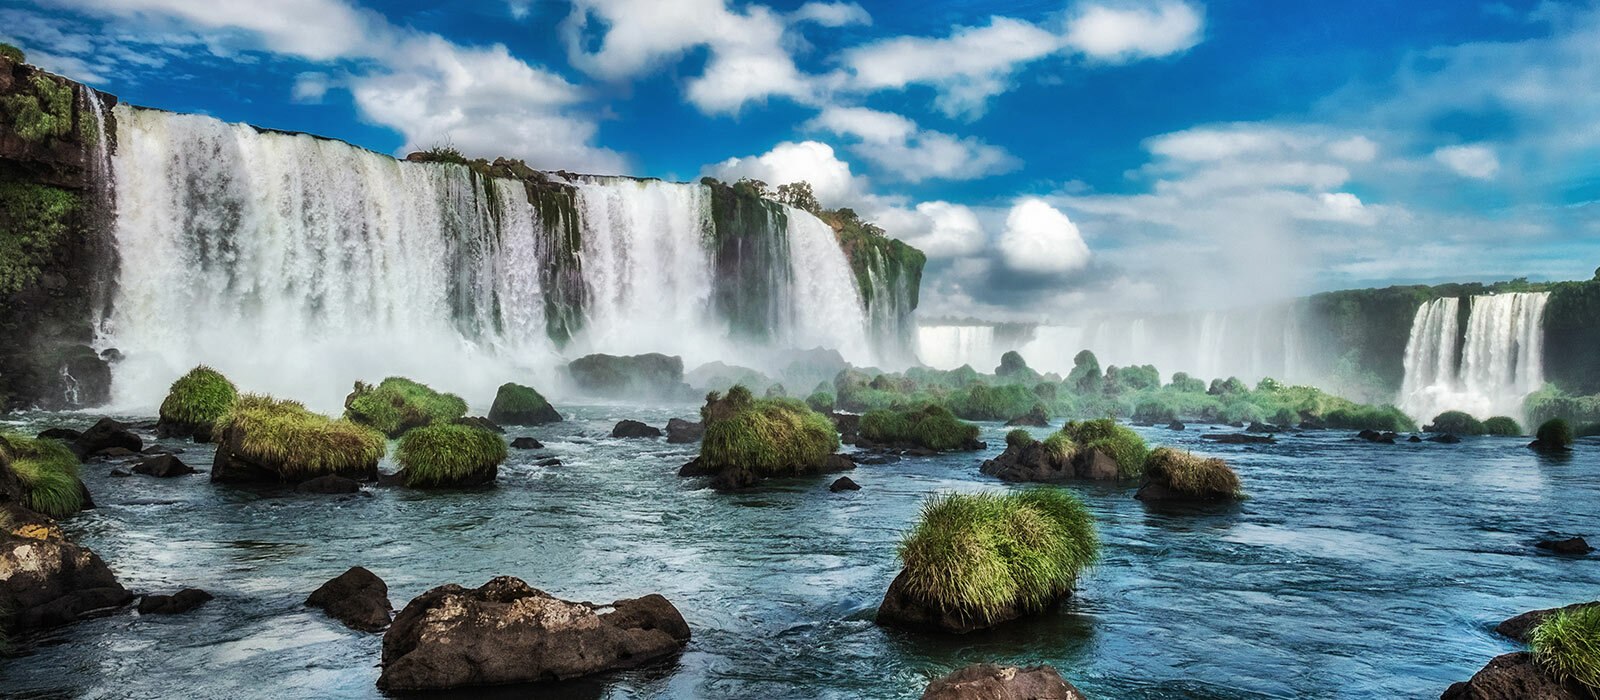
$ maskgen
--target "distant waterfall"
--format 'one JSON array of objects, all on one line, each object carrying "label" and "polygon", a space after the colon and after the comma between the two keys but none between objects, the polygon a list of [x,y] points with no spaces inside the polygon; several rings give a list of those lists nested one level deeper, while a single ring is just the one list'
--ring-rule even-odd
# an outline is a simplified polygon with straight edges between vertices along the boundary
[{"label": "distant waterfall", "polygon": [[996,335],[994,325],[939,325],[921,327],[918,332],[918,353],[923,364],[939,369],[954,369],[967,364],[981,372],[992,372],[1004,350],[997,349],[995,343]]},{"label": "distant waterfall", "polygon": [[1153,315],[1117,315],[1092,318],[1082,326],[1041,326],[1033,340],[1018,350],[1034,369],[1065,374],[1071,370],[1074,356],[1083,349],[1093,351],[1102,366],[1154,365],[1165,376],[1180,371],[1205,379],[1235,376],[1252,383],[1266,377],[1287,381],[1311,381],[1299,310],[1294,304],[1253,308]]},{"label": "distant waterfall", "polygon": [[1421,423],[1447,410],[1463,410],[1481,419],[1501,415],[1522,419],[1522,400],[1544,383],[1542,320],[1549,293],[1541,292],[1472,296],[1465,331],[1460,331],[1460,300],[1455,298],[1438,299],[1426,303],[1416,312],[1406,350],[1405,375],[1399,406]]},{"label": "distant waterfall", "polygon": [[787,328],[780,340],[789,347],[804,349],[818,347],[837,349],[847,361],[860,365],[872,362],[868,339],[868,325],[861,294],[850,268],[831,228],[811,214],[789,207],[787,221],[790,290],[784,295],[790,307]]}]

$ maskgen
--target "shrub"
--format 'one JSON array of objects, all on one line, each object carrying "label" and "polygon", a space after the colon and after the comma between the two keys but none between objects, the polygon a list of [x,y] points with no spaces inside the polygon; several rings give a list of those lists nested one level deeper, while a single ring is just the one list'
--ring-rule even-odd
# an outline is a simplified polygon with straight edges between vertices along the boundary
[{"label": "shrub", "polygon": [[1059,431],[1045,438],[1042,444],[1044,450],[1054,458],[1057,463],[1064,462],[1072,457],[1077,449],[1077,444],[1064,432]]},{"label": "shrub", "polygon": [[287,480],[303,480],[323,475],[365,471],[382,458],[386,450],[386,442],[383,436],[367,427],[345,419],[335,420],[308,410],[300,402],[275,399],[269,396],[248,394],[240,397],[231,410],[218,421],[213,430],[219,441],[226,441],[225,434],[236,430],[239,439],[229,447],[250,461],[270,466]]},{"label": "shrub", "polygon": [[1430,432],[1473,436],[1485,434],[1484,424],[1469,414],[1459,411],[1447,411],[1435,417],[1431,424],[1425,427],[1425,431]]},{"label": "shrub", "polygon": [[1230,377],[1225,380],[1221,379],[1213,379],[1207,391],[1209,394],[1219,396],[1233,396],[1247,394],[1249,393],[1249,388],[1243,381],[1236,377]]},{"label": "shrub", "polygon": [[1085,449],[1098,449],[1110,455],[1117,464],[1121,478],[1134,478],[1142,475],[1148,450],[1145,442],[1137,433],[1111,419],[1098,419],[1089,421],[1069,422],[1061,431],[1073,443]]},{"label": "shrub", "polygon": [[446,423],[440,423],[411,430],[402,437],[396,450],[396,460],[403,468],[404,483],[409,487],[421,487],[458,484],[486,471],[496,468],[507,456],[506,443],[498,435],[474,426]]},{"label": "shrub", "polygon": [[1145,466],[1146,476],[1153,481],[1162,481],[1174,491],[1192,496],[1226,495],[1237,498],[1242,492],[1239,477],[1222,459],[1200,457],[1188,452],[1165,447],[1154,449],[1148,456]]},{"label": "shrub", "polygon": [[950,411],[940,406],[929,404],[918,410],[906,411],[883,410],[870,412],[863,416],[860,424],[859,435],[873,442],[888,444],[911,444],[938,451],[943,451],[967,448],[974,444],[980,429],[975,425],[958,420]]},{"label": "shrub", "polygon": [[1547,421],[1540,425],[1536,433],[1536,438],[1541,445],[1549,447],[1561,448],[1570,447],[1574,440],[1573,430],[1566,420],[1555,418]]},{"label": "shrub", "polygon": [[1168,386],[1172,390],[1184,393],[1206,393],[1207,389],[1205,382],[1201,379],[1192,377],[1184,372],[1177,372],[1172,377],[1172,379]]},{"label": "shrub", "polygon": [[1395,406],[1372,406],[1351,404],[1350,406],[1333,409],[1322,415],[1322,421],[1329,428],[1353,430],[1367,430],[1401,432],[1411,431],[1415,429],[1415,423]]},{"label": "shrub", "polygon": [[62,188],[22,181],[4,180],[0,182],[0,296],[9,296],[36,283],[44,266],[55,258],[58,246],[68,238],[72,222],[82,204],[79,196]]},{"label": "shrub", "polygon": [[24,53],[17,47],[7,43],[0,43],[0,56],[13,63],[18,64],[26,63],[26,59]]},{"label": "shrub", "polygon": [[0,98],[0,104],[11,120],[12,131],[25,141],[38,142],[53,138],[64,138],[71,134],[73,126],[72,118],[74,91],[72,85],[42,73],[34,73],[26,85],[15,85],[9,94]]},{"label": "shrub", "polygon": [[1226,423],[1238,423],[1267,422],[1267,416],[1261,408],[1243,399],[1234,399],[1225,401],[1217,413],[1217,420]]},{"label": "shrub", "polygon": [[34,511],[56,518],[68,517],[82,509],[84,491],[78,475],[79,460],[66,445],[58,440],[29,438],[17,436],[6,436],[5,441],[11,445],[11,468],[26,490],[26,505]]},{"label": "shrub", "polygon": [[1521,426],[1512,417],[1498,416],[1485,420],[1482,424],[1486,434],[1496,436],[1520,436],[1524,434]]},{"label": "shrub", "polygon": [[467,404],[457,395],[438,392],[423,384],[401,377],[388,377],[375,387],[358,382],[354,392],[346,399],[347,419],[373,427],[390,437],[398,437],[409,429],[437,422],[447,422],[466,415]]},{"label": "shrub", "polygon": [[1159,423],[1170,422],[1179,418],[1177,409],[1173,402],[1160,395],[1152,395],[1137,402],[1132,419],[1138,422]]},{"label": "shrub", "polygon": [[1038,400],[1030,388],[1019,384],[1006,384],[992,387],[981,383],[974,383],[950,395],[945,403],[951,412],[965,420],[1005,420],[1027,413]]},{"label": "shrub", "polygon": [[1062,489],[1036,489],[1008,494],[941,494],[925,502],[920,520],[898,547],[908,592],[918,599],[973,619],[991,621],[1013,606],[1027,612],[1042,609],[1070,591],[1079,573],[1097,558],[1098,543],[1091,515],[1078,499]]},{"label": "shrub", "polygon": [[831,420],[796,400],[779,398],[755,400],[746,387],[739,385],[730,389],[725,399],[717,391],[709,394],[702,415],[706,428],[700,456],[702,466],[713,473],[732,469],[746,470],[755,478],[800,473],[820,469],[839,446],[838,436]]},{"label": "shrub", "polygon": [[508,382],[499,387],[488,416],[491,422],[514,425],[534,425],[561,421],[561,416],[539,392],[528,386]]},{"label": "shrub", "polygon": [[816,411],[825,413],[833,411],[835,407],[835,398],[833,394],[825,391],[816,391],[806,398],[806,402],[807,406]]},{"label": "shrub", "polygon": [[1065,383],[1080,393],[1099,393],[1103,381],[1100,366],[1096,357],[1091,351],[1086,349],[1081,351],[1074,356],[1074,366],[1066,378]]},{"label": "shrub", "polygon": [[1530,644],[1534,658],[1547,673],[1563,682],[1573,681],[1594,691],[1600,691],[1600,606],[1591,605],[1571,610],[1564,610],[1552,614],[1532,630]]},{"label": "shrub", "polygon": [[234,384],[220,373],[205,365],[199,365],[173,382],[159,410],[160,422],[192,426],[203,425],[208,427],[226,414],[238,398],[238,392]]},{"label": "shrub", "polygon": [[1008,432],[1006,436],[1006,443],[1008,447],[1022,448],[1035,443],[1035,439],[1029,431],[1019,428]]}]

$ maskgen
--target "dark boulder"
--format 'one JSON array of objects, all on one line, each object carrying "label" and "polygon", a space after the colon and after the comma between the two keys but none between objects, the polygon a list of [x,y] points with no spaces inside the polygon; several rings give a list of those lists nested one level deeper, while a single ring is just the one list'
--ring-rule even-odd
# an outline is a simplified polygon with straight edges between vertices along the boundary
[{"label": "dark boulder", "polygon": [[174,456],[170,455],[159,455],[142,460],[133,466],[132,471],[136,473],[162,478],[174,477],[198,473],[197,471]]},{"label": "dark boulder", "polygon": [[1182,431],[1186,429],[1186,425],[1180,421],[1174,420],[1167,424],[1167,429],[1177,431]]},{"label": "dark boulder", "polygon": [[1014,417],[1006,422],[1006,427],[1017,427],[1024,426],[1045,428],[1050,427],[1049,418],[1042,404],[1035,404],[1029,412],[1023,415]]},{"label": "dark boulder", "polygon": [[1421,437],[1417,435],[1413,434],[1407,438],[1407,442],[1412,443],[1419,443],[1423,441]]},{"label": "dark boulder", "polygon": [[81,461],[112,448],[119,448],[138,453],[143,447],[142,439],[133,433],[127,425],[109,418],[102,418],[69,445]]},{"label": "dark boulder", "polygon": [[360,483],[353,479],[336,475],[325,475],[304,481],[296,485],[296,491],[303,493],[324,494],[351,494],[361,492]]},{"label": "dark boulder", "polygon": [[138,605],[138,612],[142,615],[160,614],[164,615],[188,612],[213,599],[212,595],[200,589],[188,588],[171,595],[146,595],[142,597]]},{"label": "dark boulder", "polygon": [[66,428],[51,428],[40,432],[36,437],[40,439],[52,439],[70,443],[76,441],[82,434],[81,432]]},{"label": "dark boulder", "polygon": [[716,475],[720,470],[705,463],[699,456],[681,466],[678,472],[678,476],[683,477],[699,477]]},{"label": "dark boulder", "polygon": [[1010,604],[999,608],[988,618],[947,609],[942,606],[931,604],[912,594],[906,581],[906,573],[903,569],[891,584],[876,613],[876,622],[880,625],[922,632],[926,631],[962,634],[988,628],[1022,617],[1027,611],[1018,604]]},{"label": "dark boulder", "polygon": [[921,696],[922,700],[1085,700],[1086,696],[1063,678],[1055,668],[1045,664],[1027,669],[989,664],[973,664],[957,670],[930,683]]},{"label": "dark boulder", "polygon": [[690,638],[690,629],[678,611],[661,595],[622,600],[603,606],[560,600],[511,577],[498,577],[474,590],[452,584],[433,589],[412,600],[398,615],[383,639],[382,656],[383,669],[377,684],[383,690],[419,690],[566,680],[602,672],[644,665],[679,653]]},{"label": "dark boulder", "polygon": [[1224,444],[1273,444],[1277,441],[1271,435],[1260,435],[1241,433],[1209,433],[1200,436],[1204,439]]},{"label": "dark boulder", "polygon": [[660,429],[650,426],[638,421],[624,419],[616,424],[610,437],[631,439],[638,438],[654,438],[661,437],[662,433]]},{"label": "dark boulder", "polygon": [[468,416],[455,419],[451,421],[454,424],[472,427],[498,434],[505,434],[506,430],[494,421],[484,417],[474,417]]},{"label": "dark boulder", "polygon": [[669,420],[666,427],[667,443],[682,444],[698,442],[703,438],[705,427],[702,422],[694,422],[674,417]]},{"label": "dark boulder", "polygon": [[1434,435],[1426,438],[1427,441],[1445,444],[1457,444],[1461,442],[1462,439],[1453,434],[1445,433],[1446,434]]},{"label": "dark boulder", "polygon": [[1563,555],[1585,555],[1595,550],[1581,536],[1557,540],[1544,540],[1537,542],[1535,546],[1540,549]]},{"label": "dark boulder", "polygon": [[857,414],[834,412],[827,414],[841,436],[841,442],[845,444],[856,444],[858,436],[861,416]]},{"label": "dark boulder", "polygon": [[1441,696],[1441,700],[1584,700],[1593,697],[1574,683],[1561,683],[1547,676],[1528,652],[1517,652],[1496,657],[1468,681],[1453,684]]},{"label": "dark boulder", "polygon": [[93,552],[48,532],[50,528],[42,526],[31,530],[40,533],[39,537],[16,536],[9,533],[0,533],[0,620],[9,621],[0,627],[23,631],[63,625],[104,610],[124,606],[134,597],[121,586],[103,560]]},{"label": "dark boulder", "polygon": [[1529,643],[1532,630],[1545,620],[1548,616],[1560,612],[1572,611],[1593,606],[1600,605],[1600,601],[1574,604],[1559,608],[1544,609],[1527,612],[1508,619],[1498,624],[1495,629],[1496,633],[1521,643],[1525,644]]},{"label": "dark boulder", "polygon": [[1392,432],[1382,432],[1369,429],[1364,429],[1358,433],[1357,437],[1362,440],[1369,442],[1381,444],[1396,444],[1397,434]]},{"label": "dark boulder", "polygon": [[388,590],[385,582],[367,569],[358,566],[352,568],[323,584],[307,598],[306,605],[324,610],[327,614],[352,629],[376,633],[389,625],[392,606],[387,596]]},{"label": "dark boulder", "polygon": [[534,466],[543,467],[554,467],[563,466],[562,460],[556,457],[547,457],[536,462]]},{"label": "dark boulder", "polygon": [[487,418],[498,423],[513,425],[539,425],[560,422],[564,419],[539,392],[531,387],[513,383],[506,383],[499,388]]},{"label": "dark boulder", "polygon": [[133,472],[124,467],[114,467],[107,475],[111,477],[122,478],[133,476]]},{"label": "dark boulder", "polygon": [[573,360],[566,368],[575,386],[589,395],[612,397],[687,398],[694,394],[685,382],[682,358],[653,353],[634,356],[590,355]]},{"label": "dark boulder", "polygon": [[526,450],[537,449],[541,449],[545,446],[538,440],[531,437],[520,437],[513,439],[510,443],[510,448]]},{"label": "dark boulder", "polygon": [[121,460],[142,455],[142,452],[130,450],[122,447],[109,447],[98,452],[91,456],[92,459],[106,460]]},{"label": "dark boulder", "polygon": [[1287,431],[1284,427],[1266,423],[1251,421],[1245,431],[1250,433],[1273,434]]},{"label": "dark boulder", "polygon": [[1003,454],[982,463],[980,472],[1010,482],[1060,483],[1076,480],[1116,480],[1120,476],[1117,464],[1112,456],[1099,449],[1079,449],[1063,457],[1046,448],[1044,443],[1035,441],[1022,445],[1008,445]]},{"label": "dark boulder", "polygon": [[848,477],[840,477],[829,486],[830,492],[855,491],[860,490],[860,486]]}]

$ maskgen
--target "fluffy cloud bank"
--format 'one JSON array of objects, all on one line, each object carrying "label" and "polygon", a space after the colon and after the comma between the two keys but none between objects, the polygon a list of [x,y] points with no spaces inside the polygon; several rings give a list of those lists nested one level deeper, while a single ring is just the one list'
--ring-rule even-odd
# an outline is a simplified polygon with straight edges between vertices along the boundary
[{"label": "fluffy cloud bank", "polygon": [[1000,255],[1007,267],[1020,272],[1039,274],[1058,274],[1081,269],[1088,264],[1090,253],[1076,225],[1064,214],[1040,198],[1029,197],[1021,200],[1013,206],[1007,216],[1005,230],[999,240]]}]

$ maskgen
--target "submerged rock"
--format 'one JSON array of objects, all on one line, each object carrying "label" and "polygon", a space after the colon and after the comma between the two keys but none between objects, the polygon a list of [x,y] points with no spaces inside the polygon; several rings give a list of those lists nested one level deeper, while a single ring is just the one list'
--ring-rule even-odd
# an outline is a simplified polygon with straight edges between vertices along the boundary
[{"label": "submerged rock", "polygon": [[1204,439],[1224,444],[1273,444],[1277,441],[1271,435],[1260,435],[1241,433],[1209,433],[1200,436]]},{"label": "submerged rock", "polygon": [[206,602],[211,600],[215,597],[202,589],[188,588],[171,595],[146,595],[142,597],[138,605],[138,610],[141,615],[161,614],[166,615],[183,613],[194,609]]},{"label": "submerged rock", "polygon": [[422,690],[565,680],[613,670],[640,666],[679,653],[690,639],[690,629],[676,609],[660,594],[622,600],[603,606],[560,600],[513,577],[498,577],[474,590],[451,584],[432,589],[411,601],[397,616],[383,640],[383,669],[377,684],[383,690]]},{"label": "submerged rock", "polygon": [[1016,603],[997,606],[986,619],[946,608],[924,600],[911,593],[907,579],[908,573],[903,569],[892,582],[876,613],[876,622],[881,625],[915,631],[963,634],[988,628],[1023,617],[1028,611]]},{"label": "submerged rock", "polygon": [[1180,421],[1174,420],[1167,424],[1167,429],[1175,431],[1181,431],[1186,430],[1186,425]]},{"label": "submerged rock", "polygon": [[1457,444],[1461,442],[1461,438],[1449,433],[1443,433],[1445,434],[1435,435],[1426,438],[1426,441],[1444,444]]},{"label": "submerged rock", "polygon": [[642,438],[656,438],[662,435],[662,430],[638,421],[626,419],[618,422],[614,427],[610,437],[617,438],[633,439]]},{"label": "submerged rock", "polygon": [[1357,434],[1358,438],[1365,441],[1382,444],[1395,444],[1398,436],[1395,432],[1382,432],[1369,429],[1364,429]]},{"label": "submerged rock", "polygon": [[1025,426],[1046,428],[1050,426],[1049,418],[1042,404],[1035,404],[1033,408],[1027,413],[1023,415],[1014,417],[1006,422],[1004,426],[1011,427]]},{"label": "submerged rock", "polygon": [[1574,683],[1560,683],[1546,675],[1539,667],[1530,653],[1518,652],[1496,657],[1468,681],[1453,684],[1441,696],[1441,700],[1585,700],[1591,696]]},{"label": "submerged rock", "polygon": [[1581,536],[1558,540],[1544,540],[1535,544],[1537,548],[1558,554],[1569,555],[1583,555],[1595,551]]},{"label": "submerged rock", "polygon": [[1085,700],[1086,696],[1063,678],[1055,668],[1045,664],[1027,669],[983,663],[966,666],[931,682],[921,696],[922,700]]},{"label": "submerged rock", "polygon": [[534,449],[542,449],[544,446],[540,441],[532,437],[519,437],[514,439],[510,442],[510,446],[515,449],[529,450]]},{"label": "submerged rock", "polygon": [[693,422],[675,417],[668,420],[666,427],[667,443],[682,444],[698,442],[703,438],[705,427],[702,422]]},{"label": "submerged rock", "polygon": [[385,582],[367,569],[357,566],[326,582],[307,598],[306,605],[324,610],[327,614],[352,629],[370,632],[380,631],[389,625],[392,606],[387,596],[388,590]]},{"label": "submerged rock", "polygon": [[197,471],[173,455],[158,455],[138,462],[132,469],[133,473],[143,474],[160,478],[174,477],[198,473]]},{"label": "submerged rock", "polygon": [[829,488],[830,492],[855,491],[860,490],[860,486],[848,477],[840,477],[831,484]]}]

